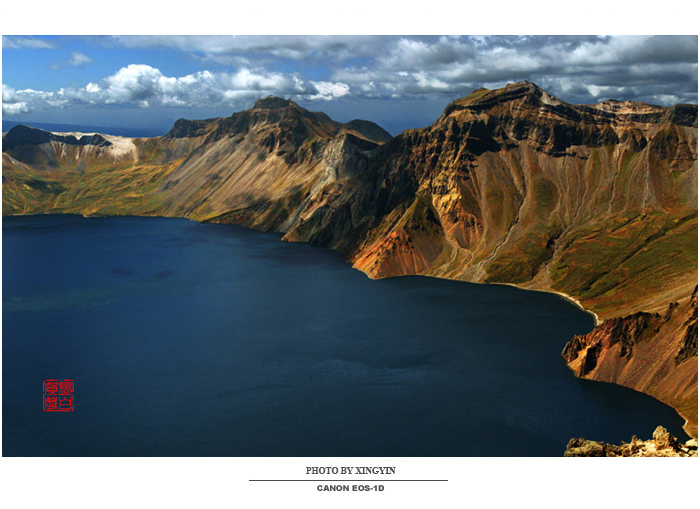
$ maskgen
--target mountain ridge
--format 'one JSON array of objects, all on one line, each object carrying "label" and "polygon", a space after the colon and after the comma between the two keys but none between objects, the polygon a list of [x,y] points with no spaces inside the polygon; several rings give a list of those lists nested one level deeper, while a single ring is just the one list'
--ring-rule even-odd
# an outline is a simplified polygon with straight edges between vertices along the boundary
[{"label": "mountain ridge", "polygon": [[[15,157],[23,154],[3,146],[3,214],[42,212],[179,216],[216,223],[231,223],[284,234],[285,241],[300,241],[337,250],[372,278],[417,274],[484,283],[504,283],[569,295],[601,318],[590,340],[572,339],[579,348],[564,356],[578,376],[615,382],[649,393],[681,410],[689,422],[687,429],[697,437],[697,341],[688,341],[686,323],[698,309],[689,304],[697,281],[697,105],[665,107],[612,100],[598,105],[570,105],[526,81],[492,91],[482,89],[449,104],[433,125],[383,139],[382,133],[361,122],[337,123],[324,114],[310,112],[283,98],[263,98],[251,109],[224,118],[199,121],[178,120],[168,134],[160,138],[131,140],[137,151],[108,159],[104,148],[41,146],[46,161],[54,161],[51,172]],[[671,335],[663,340],[648,326],[642,342],[613,338],[629,328],[606,325],[606,320],[625,320],[636,313],[661,314],[670,306],[676,309]],[[654,354],[666,365],[652,377],[661,391],[650,389],[647,376],[631,377],[627,374],[647,369]],[[73,162],[76,157],[89,162],[82,175]],[[576,367],[583,357],[593,366],[583,372]],[[683,347],[686,353],[680,364],[675,361]],[[643,345],[660,344],[658,353]],[[620,358],[619,344],[628,345]]]}]

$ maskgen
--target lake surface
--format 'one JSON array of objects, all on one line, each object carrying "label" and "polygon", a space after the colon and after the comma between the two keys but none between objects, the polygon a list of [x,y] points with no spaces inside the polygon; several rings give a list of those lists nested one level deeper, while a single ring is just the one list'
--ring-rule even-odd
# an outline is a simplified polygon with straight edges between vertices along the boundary
[{"label": "lake surface", "polygon": [[[571,336],[592,330],[593,318],[557,295],[525,291],[507,286],[470,284],[423,277],[405,277],[372,281],[330,250],[280,242],[280,235],[259,233],[234,226],[197,224],[188,220],[132,217],[88,219],[72,215],[3,218],[2,251],[3,455],[14,456],[561,456],[572,436],[618,443],[635,435],[648,439],[659,424],[685,440],[681,418],[670,408],[647,396],[621,387],[575,379],[559,355]],[[75,412],[43,412],[41,383],[46,379],[75,379]]]}]

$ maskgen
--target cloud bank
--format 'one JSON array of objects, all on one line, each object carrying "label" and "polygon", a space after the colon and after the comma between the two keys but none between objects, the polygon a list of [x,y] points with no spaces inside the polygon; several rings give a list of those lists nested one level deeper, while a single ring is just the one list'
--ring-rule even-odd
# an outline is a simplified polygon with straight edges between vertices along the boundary
[{"label": "cloud bank", "polygon": [[204,107],[215,105],[234,105],[272,94],[308,101],[328,100],[349,94],[349,87],[345,84],[304,79],[301,75],[243,69],[233,73],[215,73],[204,71],[180,77],[165,76],[160,70],[148,65],[132,64],[96,83],[90,82],[84,87],[62,88],[54,92],[38,91],[30,89],[15,90],[3,83],[3,113],[8,115],[51,108],[66,108],[78,106],[135,106],[146,108],[153,106]]},{"label": "cloud bank", "polygon": [[[3,114],[7,115],[76,106],[111,107],[241,107],[260,97],[272,94],[299,101],[425,99],[448,102],[481,86],[493,88],[524,79],[534,82],[560,98],[575,103],[594,103],[605,99],[636,100],[665,105],[683,102],[697,103],[698,69],[698,36],[530,36],[433,37],[365,36],[125,36],[93,39],[92,43],[108,47],[166,50],[183,53],[207,66],[231,68],[223,71],[206,70],[181,76],[167,76],[157,68],[143,64],[128,65],[96,82],[50,91],[11,88],[11,84],[3,84]],[[49,48],[52,44],[40,39],[24,37],[3,37],[3,48]],[[64,65],[82,66],[92,61],[87,55],[75,52]]]}]

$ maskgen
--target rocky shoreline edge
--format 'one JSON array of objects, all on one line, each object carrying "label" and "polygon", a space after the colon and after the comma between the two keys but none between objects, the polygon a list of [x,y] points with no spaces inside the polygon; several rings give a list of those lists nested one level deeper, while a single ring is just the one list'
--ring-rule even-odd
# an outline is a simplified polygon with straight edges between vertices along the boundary
[{"label": "rocky shoreline edge", "polygon": [[630,443],[622,442],[619,446],[607,443],[579,438],[570,439],[564,454],[565,457],[698,457],[698,440],[693,438],[682,444],[662,426],[658,426],[654,432],[652,439],[645,441],[633,436]]}]

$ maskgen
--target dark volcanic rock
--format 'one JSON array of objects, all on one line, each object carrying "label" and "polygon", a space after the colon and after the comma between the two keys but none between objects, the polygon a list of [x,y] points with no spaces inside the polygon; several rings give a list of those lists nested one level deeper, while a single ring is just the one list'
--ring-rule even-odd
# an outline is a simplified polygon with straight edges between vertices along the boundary
[{"label": "dark volcanic rock", "polygon": [[273,96],[268,96],[268,97],[260,99],[254,103],[253,109],[280,109],[295,105],[293,101]]},{"label": "dark volcanic rock", "polygon": [[170,131],[166,135],[166,137],[173,138],[178,138],[197,137],[206,134],[208,125],[213,121],[211,120],[196,120],[178,119],[175,123]]},{"label": "dark volcanic rock", "polygon": [[671,123],[691,127],[698,128],[698,106],[690,104],[680,104],[671,107],[668,116],[668,122]]}]

